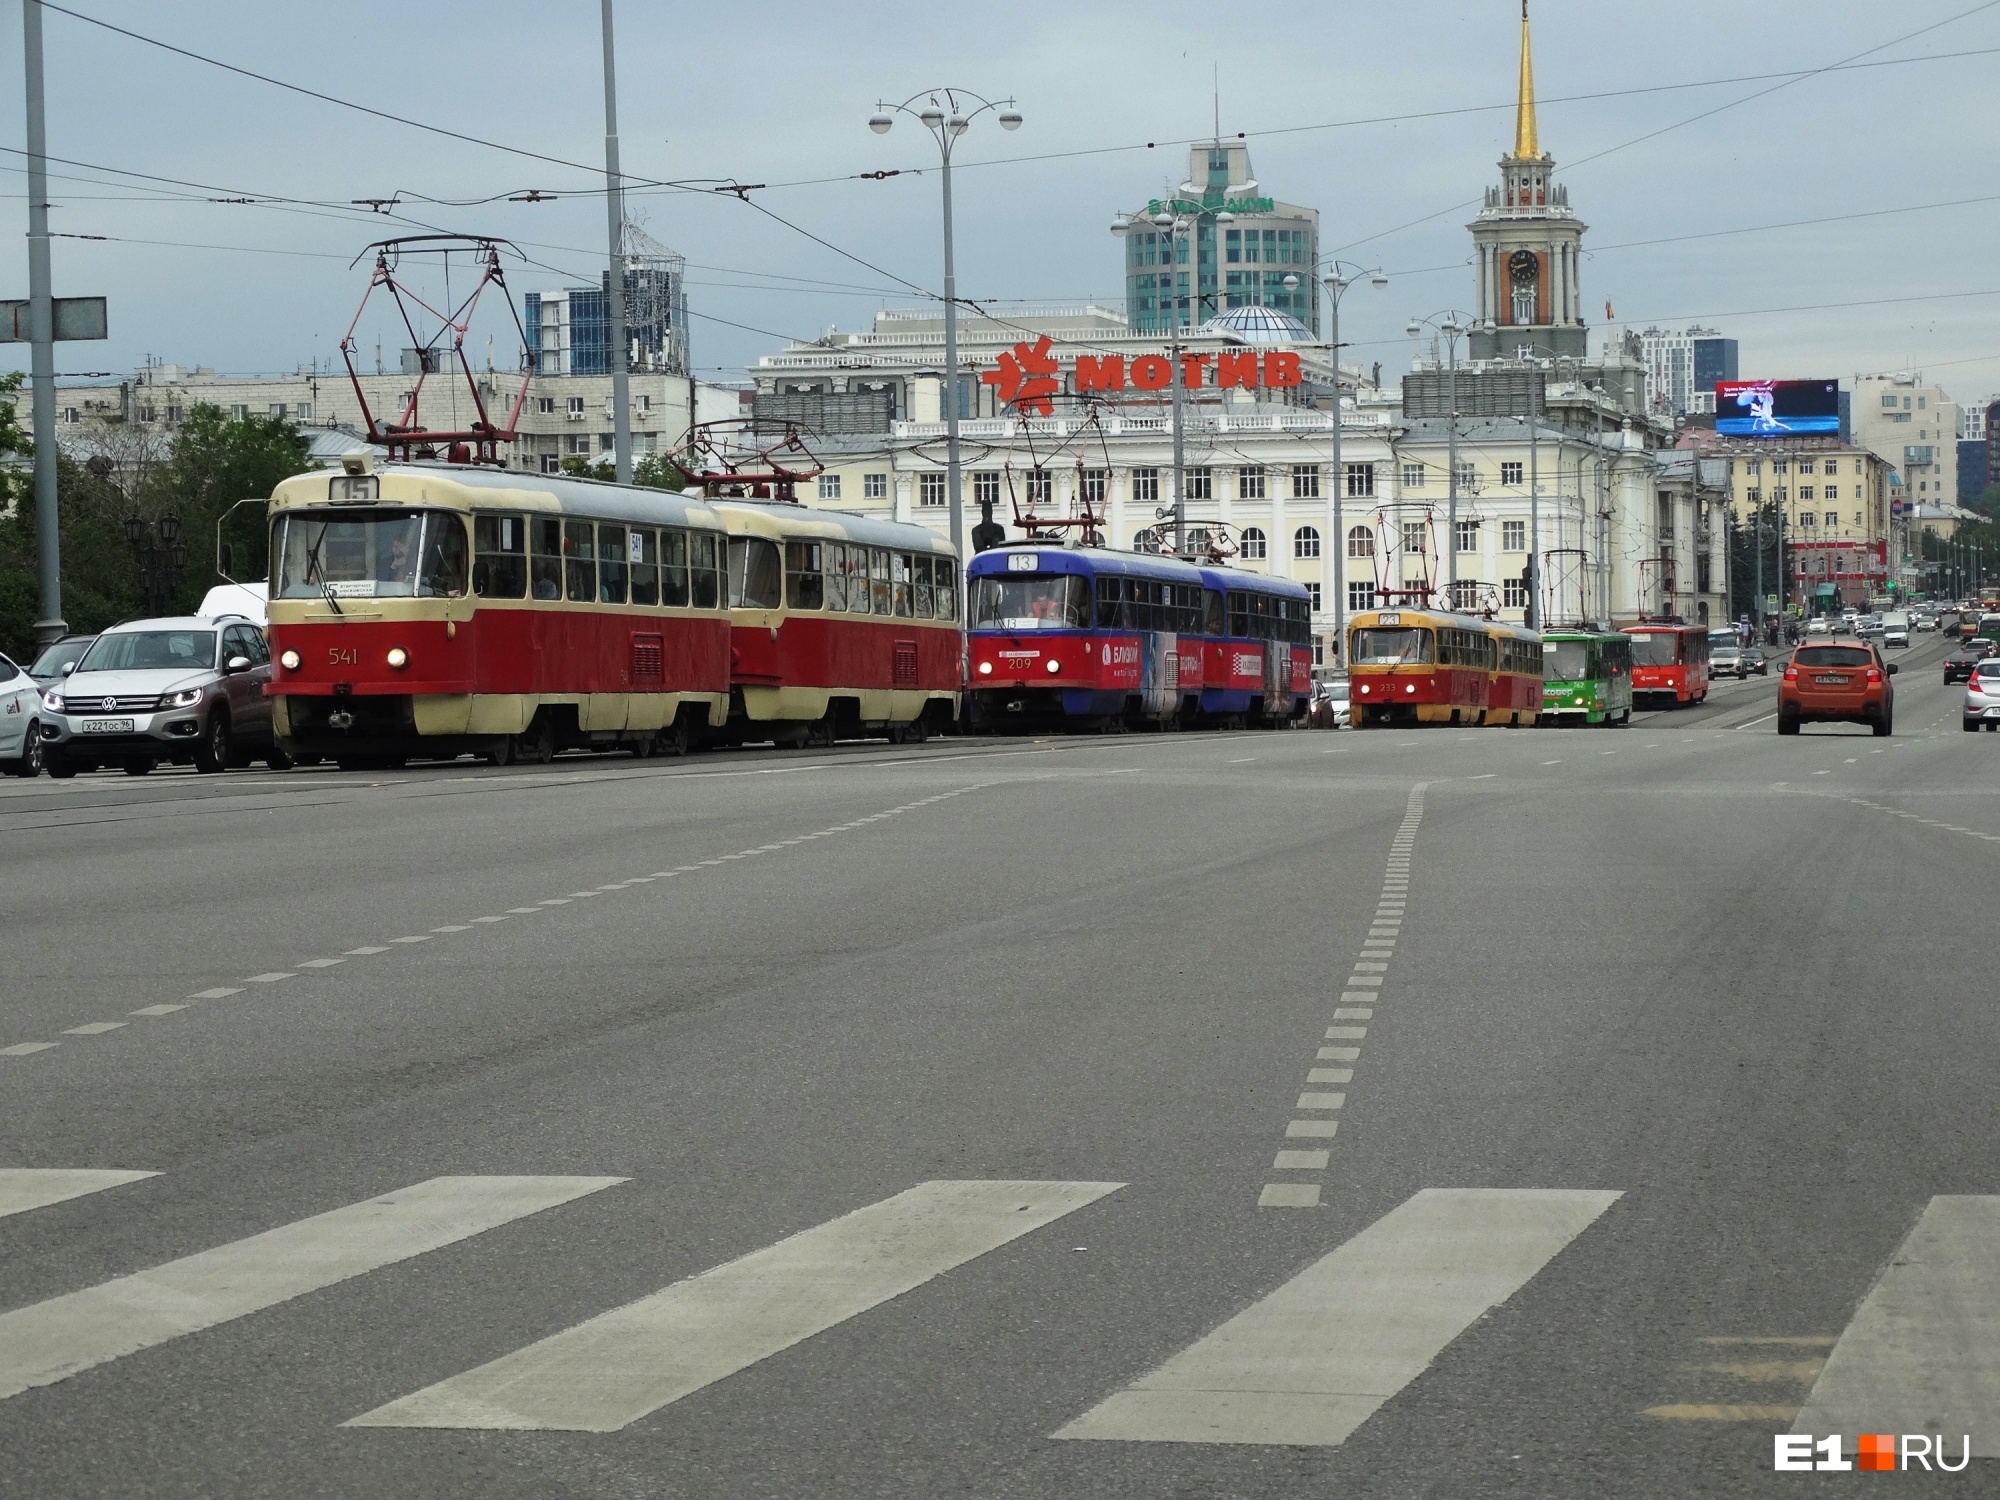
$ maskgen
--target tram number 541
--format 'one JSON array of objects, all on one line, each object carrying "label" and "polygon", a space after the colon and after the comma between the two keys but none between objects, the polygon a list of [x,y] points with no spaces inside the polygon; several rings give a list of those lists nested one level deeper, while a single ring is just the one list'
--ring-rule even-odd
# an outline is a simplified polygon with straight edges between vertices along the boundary
[{"label": "tram number 541", "polygon": [[357,647],[342,648],[329,646],[327,655],[329,666],[359,666],[359,651]]}]

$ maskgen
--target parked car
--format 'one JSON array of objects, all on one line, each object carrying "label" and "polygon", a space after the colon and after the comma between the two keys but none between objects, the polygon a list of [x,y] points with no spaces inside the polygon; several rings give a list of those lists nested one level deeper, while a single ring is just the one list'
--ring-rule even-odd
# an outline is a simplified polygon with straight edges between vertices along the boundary
[{"label": "parked car", "polygon": [[1348,727],[1350,723],[1350,683],[1346,678],[1325,681],[1316,688],[1308,719],[1310,726],[1316,728]]},{"label": "parked car", "polygon": [[43,762],[41,727],[41,688],[25,670],[4,656],[0,656],[0,768],[18,777],[31,778],[40,774]]},{"label": "parked car", "polygon": [[62,683],[42,694],[44,757],[50,775],[61,778],[106,765],[119,765],[130,775],[146,775],[162,760],[193,765],[206,774],[264,759],[273,770],[287,769],[292,763],[274,740],[272,700],[262,694],[271,674],[269,652],[262,632],[247,619],[183,617],[122,623],[102,633]]},{"label": "parked car", "polygon": [[1990,656],[1975,664],[1968,681],[1962,712],[1962,728],[1968,732],[2000,728],[2000,656]]},{"label": "parked car", "polygon": [[43,691],[53,686],[72,668],[96,638],[93,634],[67,634],[43,648],[26,670]]},{"label": "parked car", "polygon": [[1796,735],[1804,722],[1852,722],[1869,724],[1878,738],[1892,734],[1894,697],[1890,679],[1898,669],[1885,661],[1877,647],[1856,639],[1804,644],[1795,649],[1781,677],[1777,723],[1780,735]]},{"label": "parked car", "polygon": [[1712,644],[1710,650],[1710,672],[1712,677],[1733,676],[1739,679],[1747,677],[1749,671],[1745,665],[1745,648],[1734,645]]},{"label": "parked car", "polygon": [[1948,686],[1957,681],[1969,680],[1976,665],[1993,652],[1993,643],[1982,638],[1975,637],[1964,642],[1943,659],[1943,683]]},{"label": "parked car", "polygon": [[1744,648],[1743,653],[1744,675],[1754,674],[1768,677],[1770,666],[1769,658],[1760,646],[1753,644]]}]

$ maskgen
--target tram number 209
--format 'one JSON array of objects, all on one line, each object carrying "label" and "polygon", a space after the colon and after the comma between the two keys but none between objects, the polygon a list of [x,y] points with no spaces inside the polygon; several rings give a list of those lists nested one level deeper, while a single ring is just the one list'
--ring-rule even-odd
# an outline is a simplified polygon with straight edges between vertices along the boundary
[{"label": "tram number 209", "polygon": [[329,647],[327,653],[328,665],[333,666],[359,666],[359,648]]}]

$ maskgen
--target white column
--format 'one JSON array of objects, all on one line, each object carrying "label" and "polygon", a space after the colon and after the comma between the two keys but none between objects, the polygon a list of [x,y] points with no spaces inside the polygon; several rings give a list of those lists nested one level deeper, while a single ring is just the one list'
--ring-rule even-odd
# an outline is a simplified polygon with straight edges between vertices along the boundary
[{"label": "white column", "polygon": [[1132,539],[1126,525],[1126,502],[1129,496],[1130,480],[1130,467],[1117,467],[1107,471],[1107,509],[1105,525],[1108,545],[1116,550],[1130,550]]},{"label": "white column", "polygon": [[1270,521],[1268,529],[1267,572],[1274,577],[1292,577],[1291,539],[1287,519],[1285,500],[1291,481],[1290,465],[1280,465],[1274,483],[1268,484],[1267,493],[1271,496]]},{"label": "white column", "polygon": [[911,490],[915,482],[915,476],[907,472],[898,472],[893,477],[894,520],[906,522],[910,520],[912,512]]}]

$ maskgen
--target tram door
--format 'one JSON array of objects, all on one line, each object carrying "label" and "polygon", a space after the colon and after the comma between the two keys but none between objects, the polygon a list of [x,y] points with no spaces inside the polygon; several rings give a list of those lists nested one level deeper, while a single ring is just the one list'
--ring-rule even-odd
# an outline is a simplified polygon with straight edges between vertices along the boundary
[{"label": "tram door", "polygon": [[1179,651],[1177,633],[1145,630],[1141,635],[1143,646],[1142,710],[1149,717],[1166,717],[1177,711],[1179,699]]}]

